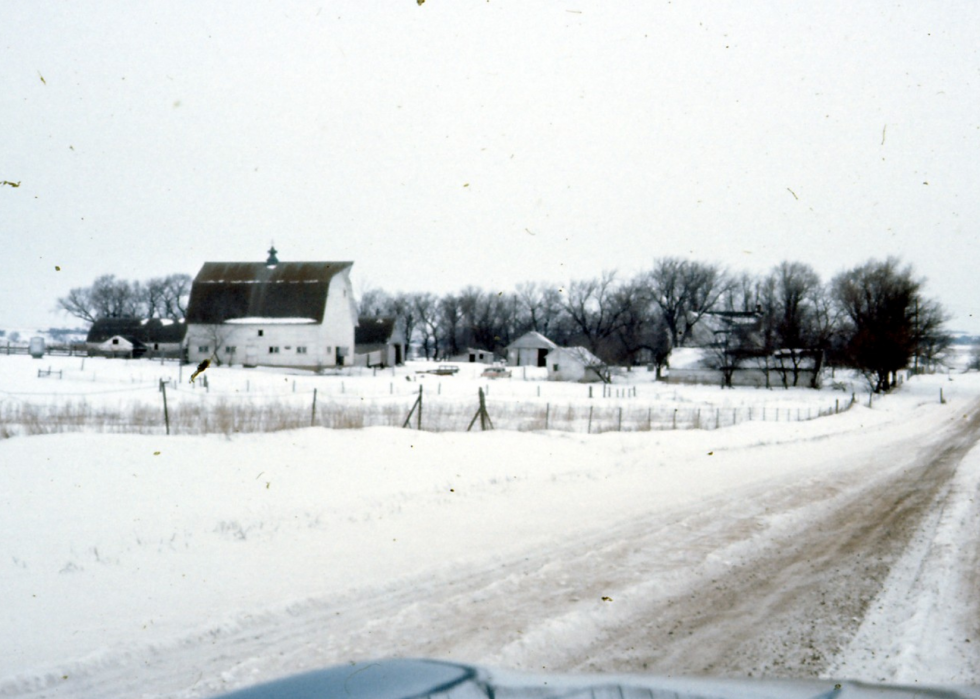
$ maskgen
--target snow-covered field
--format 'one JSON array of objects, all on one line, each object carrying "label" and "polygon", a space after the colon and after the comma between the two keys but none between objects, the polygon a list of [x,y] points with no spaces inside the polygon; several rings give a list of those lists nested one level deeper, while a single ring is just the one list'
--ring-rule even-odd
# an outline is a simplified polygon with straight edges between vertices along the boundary
[{"label": "snow-covered field", "polygon": [[556,430],[591,433],[694,428],[711,429],[748,421],[801,421],[848,408],[853,397],[866,390],[861,382],[835,381],[840,390],[813,391],[808,389],[723,391],[711,386],[686,386],[654,382],[654,373],[643,370],[617,373],[611,386],[548,382],[544,368],[515,368],[513,378],[495,380],[480,377],[484,364],[457,364],[460,373],[450,377],[426,373],[440,364],[417,361],[396,369],[373,370],[351,368],[322,376],[309,372],[210,367],[196,383],[189,380],[193,368],[169,362],[54,356],[35,361],[24,355],[3,357],[3,383],[0,387],[0,429],[11,436],[75,430],[165,434],[164,395],[159,388],[165,383],[167,414],[172,435],[248,432],[316,425],[328,427],[402,426],[421,392],[423,396],[422,428],[429,431],[465,431],[479,406],[478,390],[484,391],[493,426],[514,430]]},{"label": "snow-covered field", "polygon": [[[866,395],[849,411],[808,421],[748,421],[722,429],[604,432],[565,431],[419,432],[383,426],[358,430],[298,429],[265,434],[105,434],[95,430],[0,439],[0,697],[203,697],[304,669],[378,657],[436,657],[525,670],[841,677],[904,683],[980,684],[980,619],[978,563],[980,452],[975,446],[980,375],[955,373],[914,378],[868,409]],[[72,398],[105,405],[138,397],[157,406],[159,381],[179,378],[177,365],[88,359],[0,357],[1,401],[42,406]],[[297,401],[307,392],[349,401],[398,396],[408,408],[419,386],[473,408],[478,376],[417,378],[411,370],[327,376],[210,368],[207,396],[245,394]],[[636,405],[686,402],[708,407],[823,408],[845,393],[667,386],[628,376],[613,385],[622,394],[591,400]],[[518,378],[490,383],[490,397],[588,403],[587,387]],[[189,389],[186,366],[177,386],[194,401],[204,388]],[[36,376],[48,364],[63,377]]]}]

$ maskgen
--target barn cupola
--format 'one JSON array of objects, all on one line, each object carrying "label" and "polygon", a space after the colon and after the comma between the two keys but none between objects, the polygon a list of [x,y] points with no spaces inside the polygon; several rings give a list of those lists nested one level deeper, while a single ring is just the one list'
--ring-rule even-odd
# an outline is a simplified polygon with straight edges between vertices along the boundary
[{"label": "barn cupola", "polygon": [[277,265],[279,261],[277,257],[277,251],[272,244],[268,252],[269,254],[266,263],[267,268],[273,268]]}]

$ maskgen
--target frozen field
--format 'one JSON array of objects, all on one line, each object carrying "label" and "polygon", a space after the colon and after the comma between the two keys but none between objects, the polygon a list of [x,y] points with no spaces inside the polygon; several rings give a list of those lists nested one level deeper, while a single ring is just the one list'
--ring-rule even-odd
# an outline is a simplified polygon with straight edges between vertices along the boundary
[{"label": "frozen field", "polygon": [[[456,376],[440,376],[424,373],[440,364],[414,361],[396,369],[373,370],[352,368],[332,375],[212,366],[194,385],[189,381],[193,368],[175,362],[110,360],[105,358],[0,356],[3,380],[0,390],[0,428],[8,434],[36,434],[77,430],[153,434],[166,432],[161,381],[166,385],[167,411],[171,434],[196,434],[250,432],[318,425],[329,427],[402,426],[421,392],[423,397],[422,428],[429,431],[465,431],[479,406],[478,391],[483,389],[493,426],[513,430],[555,430],[589,433],[699,428],[710,429],[750,421],[802,421],[848,408],[852,395],[865,389],[860,382],[834,381],[841,390],[779,389],[721,390],[715,387],[667,384],[653,381],[654,374],[643,369],[616,374],[611,385],[548,382],[543,368],[515,368],[511,378],[493,380],[480,377],[484,364],[456,364],[460,371]],[[417,411],[411,423],[417,425]]]},{"label": "frozen field", "polygon": [[[519,669],[802,677],[831,676],[906,683],[980,684],[978,572],[980,375],[955,374],[915,378],[868,409],[866,396],[847,412],[807,421],[749,420],[728,428],[593,433],[561,431],[421,432],[379,426],[357,430],[300,429],[264,434],[164,435],[157,422],[146,434],[111,434],[93,430],[0,439],[0,629],[0,697],[202,697],[304,669],[378,657],[437,657]],[[473,410],[478,377],[418,378],[414,366],[391,375],[316,376],[230,369],[208,370],[209,389],[189,388],[186,366],[174,402],[236,396],[305,402],[315,388],[324,402],[394,400],[407,413],[418,387]],[[176,365],[69,358],[36,361],[0,355],[3,401],[42,406],[69,400],[104,406],[135,402],[160,406],[159,381],[179,378]],[[709,409],[819,410],[844,392],[729,390],[616,381],[624,395],[591,399],[617,405],[689,404]],[[499,400],[589,405],[587,388],[528,379],[490,383],[490,413]],[[48,366],[64,375],[37,377]]]}]

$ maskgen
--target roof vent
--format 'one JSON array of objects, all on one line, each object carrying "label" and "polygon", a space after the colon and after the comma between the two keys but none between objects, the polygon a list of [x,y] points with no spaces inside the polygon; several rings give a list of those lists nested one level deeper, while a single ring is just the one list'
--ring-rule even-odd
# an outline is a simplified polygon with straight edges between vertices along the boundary
[{"label": "roof vent", "polygon": [[266,262],[266,266],[269,268],[273,268],[277,265],[279,261],[276,255],[277,251],[273,244],[268,251],[269,255]]}]

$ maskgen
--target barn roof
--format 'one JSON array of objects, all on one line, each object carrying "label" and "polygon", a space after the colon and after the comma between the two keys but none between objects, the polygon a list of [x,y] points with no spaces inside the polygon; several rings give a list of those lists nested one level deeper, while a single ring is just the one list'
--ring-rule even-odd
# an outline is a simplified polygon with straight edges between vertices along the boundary
[{"label": "barn roof", "polygon": [[112,318],[102,318],[95,321],[91,327],[86,339],[87,343],[101,343],[117,336],[123,337],[134,344],[165,343],[179,343],[183,341],[186,330],[186,324],[182,321],[173,321],[168,319]]},{"label": "barn roof", "polygon": [[604,366],[604,362],[593,354],[585,347],[578,346],[576,347],[567,347],[559,348],[554,351],[563,353],[573,358],[586,367],[599,367]]},{"label": "barn roof", "polygon": [[187,323],[214,324],[241,318],[308,318],[320,322],[324,314],[330,281],[338,273],[352,266],[353,262],[279,262],[275,264],[240,262],[206,262],[193,281],[187,312]]},{"label": "barn roof", "polygon": [[509,349],[533,349],[537,348],[544,349],[556,349],[557,345],[546,337],[536,331],[530,331],[519,338],[506,347]]},{"label": "barn roof", "polygon": [[395,330],[396,317],[365,317],[361,316],[358,321],[358,325],[355,329],[355,345],[376,345],[383,346],[388,343]]}]

